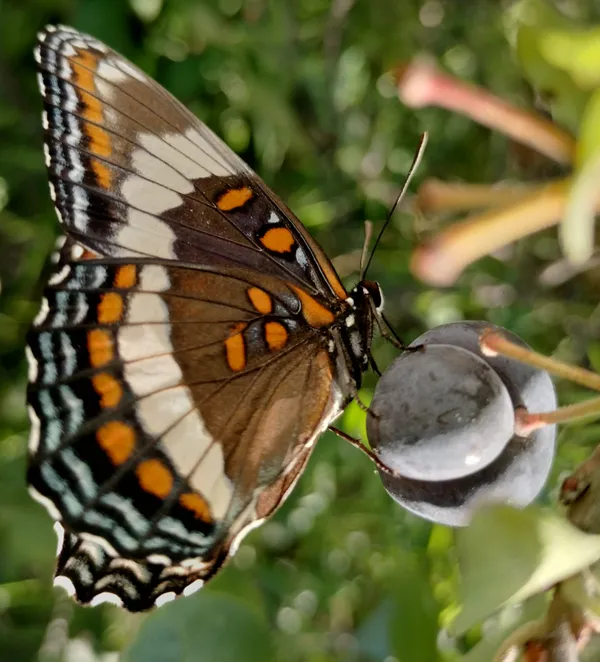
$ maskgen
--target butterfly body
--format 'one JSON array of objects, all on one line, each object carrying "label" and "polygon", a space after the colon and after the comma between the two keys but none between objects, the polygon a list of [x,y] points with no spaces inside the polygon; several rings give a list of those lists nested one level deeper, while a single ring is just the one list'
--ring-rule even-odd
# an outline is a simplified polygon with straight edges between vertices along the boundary
[{"label": "butterfly body", "polygon": [[44,105],[45,151],[53,200],[67,237],[56,252],[53,271],[28,340],[29,377],[28,400],[32,426],[28,478],[32,493],[54,516],[60,540],[56,580],[86,605],[109,600],[136,612],[197,589],[234,553],[242,537],[272,514],[288,495],[306,465],[316,439],[356,394],[364,370],[368,367],[374,318],[383,303],[378,285],[364,280],[348,294],[326,255],[292,213],[236,155],[159,85],[102,43],[69,28],[48,28],[41,34],[36,56]]}]

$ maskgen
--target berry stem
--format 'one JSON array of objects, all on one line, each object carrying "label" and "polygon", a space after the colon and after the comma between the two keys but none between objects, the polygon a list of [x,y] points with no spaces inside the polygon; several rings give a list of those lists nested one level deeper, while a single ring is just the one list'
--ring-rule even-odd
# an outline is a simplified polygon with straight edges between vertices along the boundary
[{"label": "berry stem", "polygon": [[558,408],[550,412],[534,413],[525,413],[518,411],[515,420],[515,432],[518,436],[527,437],[535,430],[546,425],[565,423],[585,418],[600,417],[600,397],[596,397],[583,402]]},{"label": "berry stem", "polygon": [[595,391],[600,391],[600,375],[580,367],[573,366],[553,358],[545,356],[532,350],[516,344],[509,340],[500,333],[491,329],[482,331],[479,342],[482,353],[487,356],[499,355],[514,359],[526,364],[546,371],[556,377],[565,379]]}]

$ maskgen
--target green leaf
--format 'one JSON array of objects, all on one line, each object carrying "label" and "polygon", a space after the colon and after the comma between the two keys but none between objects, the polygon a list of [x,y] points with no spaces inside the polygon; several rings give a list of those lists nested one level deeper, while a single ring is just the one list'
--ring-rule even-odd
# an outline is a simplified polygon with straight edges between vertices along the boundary
[{"label": "green leaf", "polygon": [[461,590],[463,607],[452,626],[454,632],[462,632],[483,619],[504,604],[523,601],[591,565],[600,558],[600,535],[589,535],[582,532],[555,514],[536,508],[518,510],[505,506],[490,506],[478,512],[469,527],[457,533],[457,547],[462,578]]},{"label": "green leaf", "polygon": [[590,97],[583,112],[580,124],[578,135],[576,158],[576,165],[580,170],[600,149],[600,89],[594,92]]},{"label": "green leaf", "polygon": [[600,373],[600,342],[591,342],[588,347],[587,352],[588,359],[593,370]]},{"label": "green leaf", "polygon": [[574,264],[582,264],[591,258],[594,248],[595,219],[598,205],[597,184],[600,174],[600,89],[597,89],[590,97],[583,111],[578,136],[575,159],[576,171],[573,178],[559,231],[559,237],[565,256]]},{"label": "green leaf", "polygon": [[524,75],[548,102],[555,120],[574,131],[576,130],[588,96],[587,92],[579,88],[571,75],[545,57],[546,52],[542,46],[543,41],[547,34],[568,28],[570,24],[566,18],[551,7],[548,3],[537,0],[523,0],[510,9],[507,15],[510,28],[514,35],[513,39],[518,60]]},{"label": "green leaf", "polygon": [[600,178],[600,150],[598,150],[593,158],[587,160],[572,179],[561,223],[559,227],[559,240],[565,257],[574,265],[582,265],[592,258],[594,250],[595,220],[598,204],[598,182]]},{"label": "green leaf", "polygon": [[438,616],[438,606],[433,595],[425,565],[416,555],[407,553],[399,565],[400,569],[395,578],[391,588],[396,600],[393,612],[389,622],[389,636],[394,656],[401,662],[432,662],[439,659],[437,648]]},{"label": "green leaf", "polygon": [[595,27],[589,30],[552,30],[540,35],[539,46],[541,55],[552,65],[568,73],[579,87],[586,89],[592,89],[600,84],[600,27]]},{"label": "green leaf", "polygon": [[[343,421],[343,428],[350,434],[364,441],[367,440],[366,425],[366,417],[365,413],[357,403],[355,399],[348,406],[344,412]],[[368,407],[372,398],[372,392],[362,388],[359,394],[360,401]]]},{"label": "green leaf", "polygon": [[539,29],[559,28],[574,24],[565,15],[560,12],[550,3],[545,0],[520,0],[513,4],[507,12],[507,15],[513,24],[519,25],[528,25],[533,26]]},{"label": "green leaf", "polygon": [[193,597],[180,599],[156,611],[146,619],[135,640],[122,656],[122,662],[197,662],[204,659],[213,662],[268,662],[273,658],[269,633],[266,622],[253,610],[243,602],[229,595],[212,591],[204,591]]}]

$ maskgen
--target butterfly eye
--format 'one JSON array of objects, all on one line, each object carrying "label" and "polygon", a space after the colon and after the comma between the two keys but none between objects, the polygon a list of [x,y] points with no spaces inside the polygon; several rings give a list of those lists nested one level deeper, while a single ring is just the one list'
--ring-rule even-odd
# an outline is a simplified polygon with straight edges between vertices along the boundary
[{"label": "butterfly eye", "polygon": [[376,288],[372,291],[372,297],[376,308],[378,312],[382,312],[384,305],[384,297],[381,288],[378,283],[375,283]]},{"label": "butterfly eye", "polygon": [[377,282],[371,281],[364,281],[362,285],[364,289],[364,294],[370,298],[377,311],[380,312],[383,310],[384,304],[384,299],[382,291],[380,286]]}]

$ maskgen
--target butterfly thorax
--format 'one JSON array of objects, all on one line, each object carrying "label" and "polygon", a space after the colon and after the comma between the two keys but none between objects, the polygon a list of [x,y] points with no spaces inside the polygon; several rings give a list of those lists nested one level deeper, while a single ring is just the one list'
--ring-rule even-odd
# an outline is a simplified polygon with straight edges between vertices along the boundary
[{"label": "butterfly thorax", "polygon": [[366,371],[368,367],[375,315],[383,310],[383,296],[379,284],[372,281],[361,281],[351,290],[350,295],[346,300],[349,305],[348,311],[344,316],[344,323],[340,330],[344,347],[349,358],[350,374],[356,388],[360,388],[362,377],[362,373]]}]

